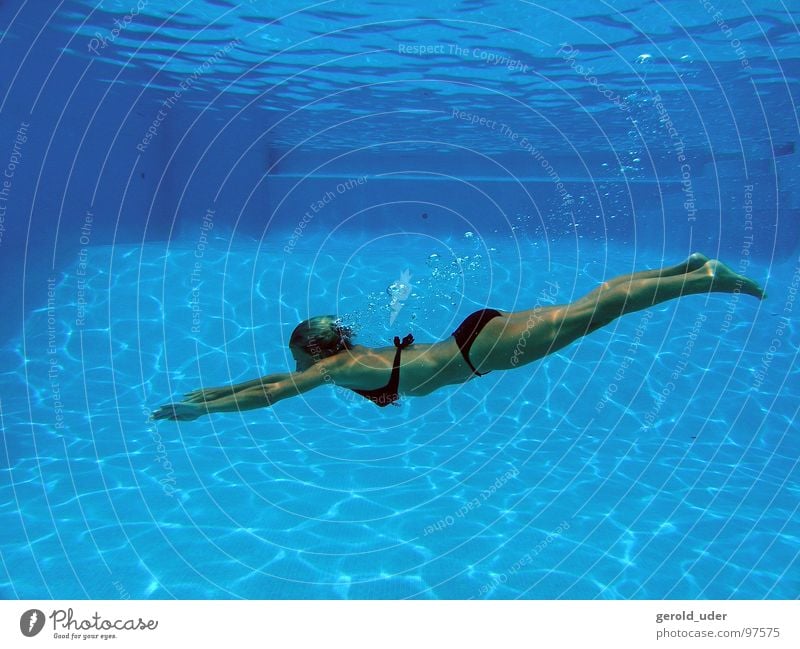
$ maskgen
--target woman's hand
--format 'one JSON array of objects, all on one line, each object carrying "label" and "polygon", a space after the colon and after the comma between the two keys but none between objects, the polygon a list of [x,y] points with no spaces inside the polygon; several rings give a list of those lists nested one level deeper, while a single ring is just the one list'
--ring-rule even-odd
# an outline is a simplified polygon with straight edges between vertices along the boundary
[{"label": "woman's hand", "polygon": [[180,403],[172,403],[162,406],[151,415],[151,420],[156,420],[165,419],[179,421],[191,421],[196,419],[206,413],[207,411],[199,405],[191,403],[182,402]]}]

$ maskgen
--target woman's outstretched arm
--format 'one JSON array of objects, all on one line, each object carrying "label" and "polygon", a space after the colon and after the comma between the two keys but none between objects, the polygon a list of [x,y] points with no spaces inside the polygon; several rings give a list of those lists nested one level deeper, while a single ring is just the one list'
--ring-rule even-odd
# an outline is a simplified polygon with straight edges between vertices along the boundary
[{"label": "woman's outstretched arm", "polygon": [[233,412],[271,406],[283,399],[294,396],[313,389],[327,382],[331,382],[341,370],[342,364],[335,356],[324,360],[303,371],[282,375],[286,378],[275,381],[254,380],[251,386],[234,391],[227,387],[228,393],[213,399],[201,399],[163,405],[150,416],[155,420],[164,419],[184,421],[194,420],[203,415],[218,412]]},{"label": "woman's outstretched arm", "polygon": [[284,380],[290,377],[291,373],[275,373],[237,384],[232,385],[208,388],[203,388],[186,393],[183,400],[184,403],[203,403],[230,396],[235,393],[251,388]]}]

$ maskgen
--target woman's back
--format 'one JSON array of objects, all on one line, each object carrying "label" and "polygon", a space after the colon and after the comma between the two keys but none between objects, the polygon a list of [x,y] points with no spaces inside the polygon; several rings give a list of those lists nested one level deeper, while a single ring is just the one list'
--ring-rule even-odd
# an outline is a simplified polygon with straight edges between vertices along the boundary
[{"label": "woman's back", "polygon": [[[399,393],[414,396],[425,395],[445,385],[463,382],[470,374],[469,370],[460,358],[458,349],[452,338],[441,342],[430,344],[413,344],[403,349],[400,356]],[[391,378],[397,347],[374,348],[356,345],[339,353],[341,367],[336,373],[335,384],[353,390],[374,390],[387,385]]]}]

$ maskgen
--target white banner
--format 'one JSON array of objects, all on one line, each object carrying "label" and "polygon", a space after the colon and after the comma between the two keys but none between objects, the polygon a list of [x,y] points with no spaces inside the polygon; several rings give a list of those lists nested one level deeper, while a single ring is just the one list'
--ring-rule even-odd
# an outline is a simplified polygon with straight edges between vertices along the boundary
[{"label": "white banner", "polygon": [[575,646],[629,648],[683,646],[799,647],[800,603],[793,601],[597,601],[439,601],[126,601],[0,601],[0,648],[59,646],[64,647],[198,647],[335,647],[381,649],[417,649],[427,647],[488,648]]}]

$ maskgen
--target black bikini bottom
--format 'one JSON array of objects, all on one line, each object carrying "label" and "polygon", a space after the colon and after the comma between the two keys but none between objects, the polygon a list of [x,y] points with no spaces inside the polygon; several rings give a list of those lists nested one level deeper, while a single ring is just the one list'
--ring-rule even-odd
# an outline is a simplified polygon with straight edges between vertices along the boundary
[{"label": "black bikini bottom", "polygon": [[469,352],[475,340],[487,323],[494,318],[503,315],[495,309],[482,309],[473,313],[466,318],[452,334],[464,358],[475,374],[481,376],[489,372],[479,373],[469,359]]}]

